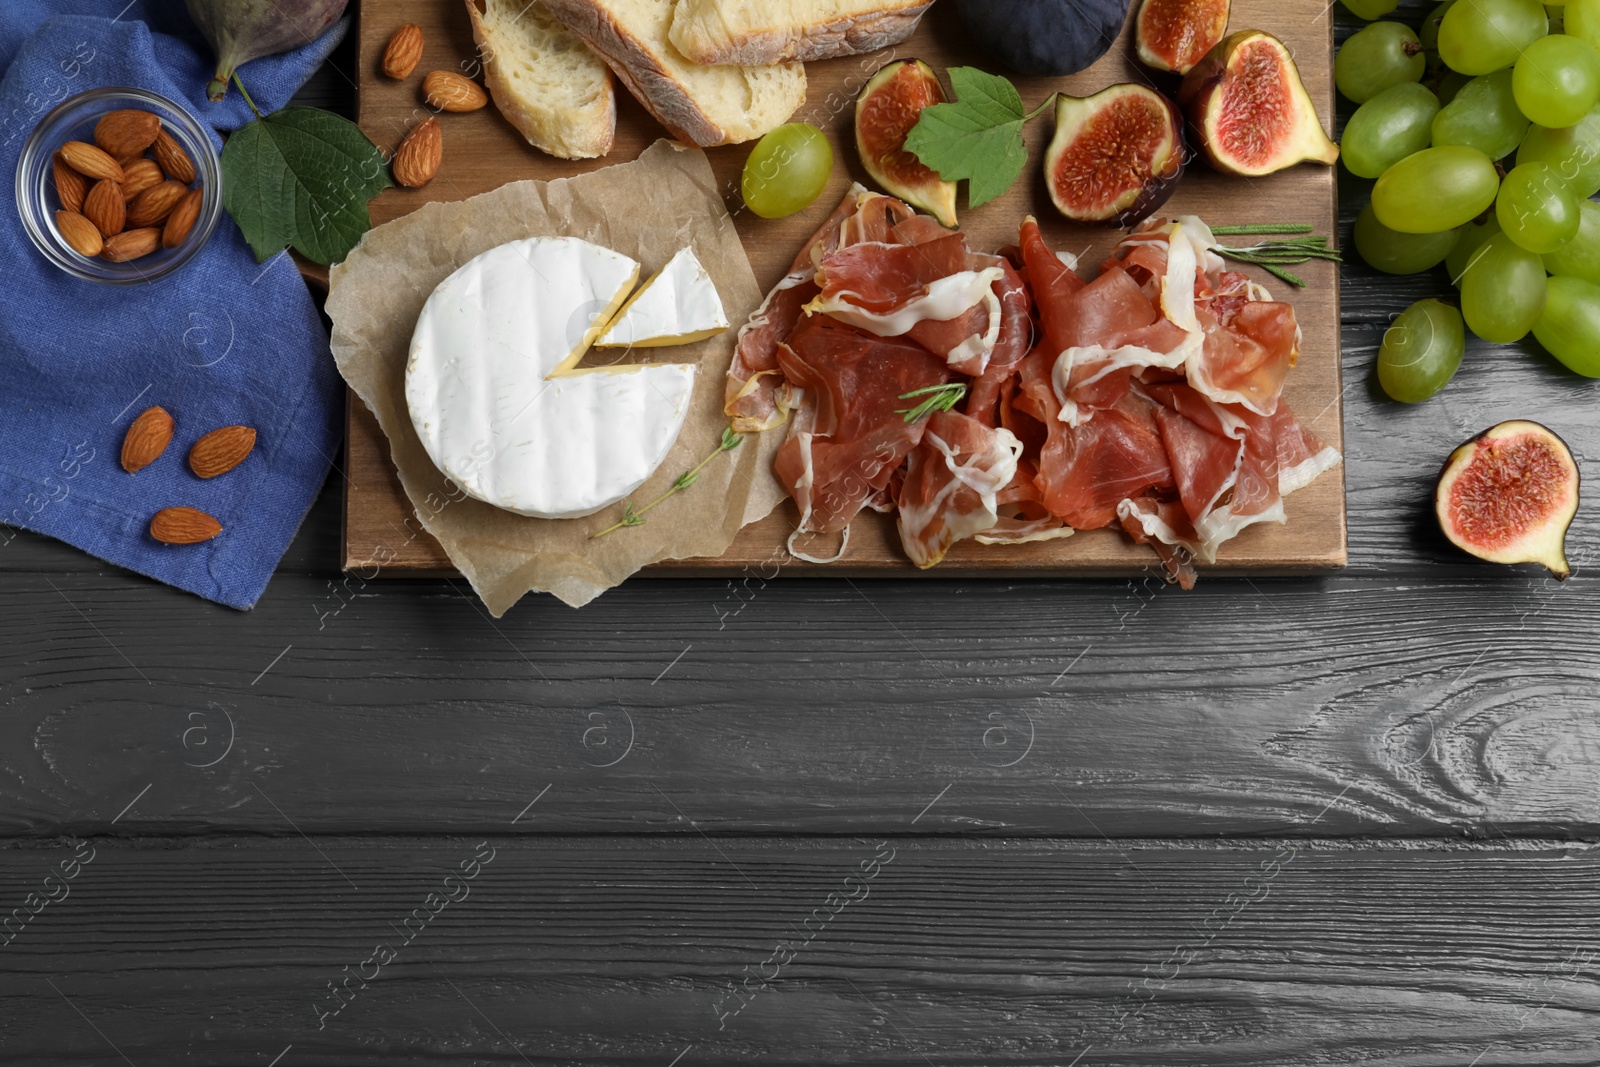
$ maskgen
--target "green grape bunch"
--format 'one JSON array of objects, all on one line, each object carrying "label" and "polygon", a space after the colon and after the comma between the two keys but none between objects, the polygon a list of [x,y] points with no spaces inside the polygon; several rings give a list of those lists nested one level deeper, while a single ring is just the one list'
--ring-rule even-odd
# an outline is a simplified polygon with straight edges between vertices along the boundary
[{"label": "green grape bunch", "polygon": [[1334,60],[1339,94],[1357,105],[1344,127],[1341,158],[1354,178],[1372,181],[1370,200],[1357,217],[1352,238],[1357,252],[1373,269],[1398,276],[1438,272],[1441,292],[1456,285],[1460,297],[1422,299],[1398,315],[1385,334],[1374,368],[1380,385],[1393,400],[1419,404],[1440,392],[1463,365],[1468,335],[1498,345],[1540,346],[1576,373],[1600,378],[1600,204],[1591,199],[1600,193],[1600,0],[1575,0],[1547,7],[1536,0],[1442,0],[1414,27],[1394,18],[1396,0],[1340,0],[1364,25],[1349,37]]}]

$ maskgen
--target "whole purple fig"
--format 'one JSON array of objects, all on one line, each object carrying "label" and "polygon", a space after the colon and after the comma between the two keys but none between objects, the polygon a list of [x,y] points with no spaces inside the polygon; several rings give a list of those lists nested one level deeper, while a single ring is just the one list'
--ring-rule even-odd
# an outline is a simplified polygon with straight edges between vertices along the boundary
[{"label": "whole purple fig", "polygon": [[185,0],[192,19],[213,47],[218,61],[216,72],[206,89],[210,100],[219,101],[225,97],[229,80],[237,67],[259,57],[277,54],[310,44],[344,13],[348,0]]}]

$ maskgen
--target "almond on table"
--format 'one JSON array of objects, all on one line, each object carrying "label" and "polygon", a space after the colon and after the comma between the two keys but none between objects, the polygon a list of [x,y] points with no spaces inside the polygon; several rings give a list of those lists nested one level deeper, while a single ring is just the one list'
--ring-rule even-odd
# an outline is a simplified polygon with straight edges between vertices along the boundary
[{"label": "almond on table", "polygon": [[424,46],[424,37],[420,27],[412,23],[405,23],[396,30],[385,49],[381,65],[385,74],[397,80],[409,77],[420,61]]},{"label": "almond on table", "polygon": [[460,113],[472,112],[482,108],[488,103],[487,94],[475,82],[456,72],[447,70],[435,70],[426,75],[422,84],[425,100],[429,106],[446,111]]},{"label": "almond on table", "polygon": [[121,451],[120,461],[123,468],[130,473],[135,473],[147,466],[162,455],[172,439],[175,423],[171,415],[161,406],[152,406],[141,413],[130,426],[125,436]]},{"label": "almond on table", "polygon": [[213,539],[222,532],[221,523],[211,515],[191,507],[170,507],[157,512],[150,522],[149,533],[153,539],[172,545],[184,545],[201,543]]},{"label": "almond on table", "polygon": [[406,187],[419,188],[431,181],[437,173],[442,162],[442,131],[436,119],[428,118],[411,130],[397,149],[392,165],[392,170],[396,181]]},{"label": "almond on table", "polygon": [[256,431],[250,427],[235,425],[214,430],[200,438],[191,449],[189,456],[189,464],[195,475],[203,479],[213,478],[232,470],[245,460],[253,450],[256,439]]}]

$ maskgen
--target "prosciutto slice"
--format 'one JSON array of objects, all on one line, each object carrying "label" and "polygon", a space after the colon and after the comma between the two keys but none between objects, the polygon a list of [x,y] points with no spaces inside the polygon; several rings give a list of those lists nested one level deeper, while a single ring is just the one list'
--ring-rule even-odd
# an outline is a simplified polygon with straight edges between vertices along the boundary
[{"label": "prosciutto slice", "polygon": [[843,530],[863,507],[870,506],[887,488],[893,475],[922,437],[926,420],[907,423],[901,411],[911,405],[901,395],[945,383],[949,376],[942,362],[918,345],[903,339],[876,338],[825,316],[813,316],[803,321],[779,352],[779,367],[790,383],[805,391],[806,406],[775,458],[775,471],[801,510],[800,531],[826,533]]},{"label": "prosciutto slice", "polygon": [[914,564],[924,570],[940,562],[953,544],[992,529],[999,520],[999,497],[1015,480],[1023,446],[1007,429],[990,427],[959,412],[937,412],[928,418],[920,443],[911,451],[898,500],[898,527],[904,549]]},{"label": "prosciutto slice", "polygon": [[764,431],[784,423],[794,402],[778,367],[778,349],[801,319],[805,307],[821,290],[815,281],[816,262],[840,245],[844,223],[857,212],[861,198],[872,195],[858,183],[848,192],[838,208],[801,249],[787,273],[745,325],[741,327],[725,387],[725,413],[731,417],[733,430],[743,433]]}]

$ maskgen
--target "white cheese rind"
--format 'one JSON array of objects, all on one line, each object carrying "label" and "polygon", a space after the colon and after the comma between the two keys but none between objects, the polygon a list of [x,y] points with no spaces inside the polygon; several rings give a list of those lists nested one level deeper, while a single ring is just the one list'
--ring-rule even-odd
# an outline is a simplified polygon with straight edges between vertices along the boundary
[{"label": "white cheese rind", "polygon": [[672,447],[689,409],[695,376],[693,365],[624,366],[590,371],[571,371],[637,280],[639,265],[625,256],[574,238],[534,238],[499,246],[470,261],[439,285],[424,307],[413,336],[406,380],[407,403],[420,439],[438,468],[470,495],[500,508],[536,518],[573,518],[591,514],[630,494],[659,467]]},{"label": "white cheese rind", "polygon": [[660,272],[643,285],[622,309],[611,326],[596,343],[598,347],[655,347],[693,343],[716,335],[731,327],[714,283],[691,248],[684,248],[677,253]]}]

